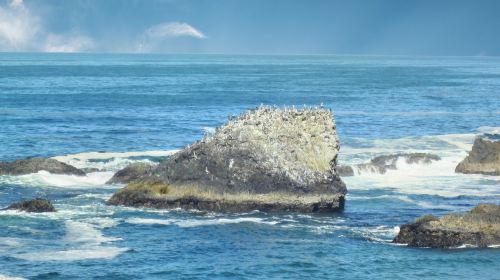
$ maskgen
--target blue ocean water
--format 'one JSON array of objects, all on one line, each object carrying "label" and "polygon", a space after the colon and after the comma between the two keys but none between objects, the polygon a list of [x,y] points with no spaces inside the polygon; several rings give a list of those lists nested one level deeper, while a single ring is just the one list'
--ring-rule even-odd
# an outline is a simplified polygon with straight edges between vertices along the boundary
[{"label": "blue ocean water", "polygon": [[[423,214],[441,215],[453,211],[465,211],[482,202],[500,203],[500,177],[454,174],[454,166],[467,155],[475,136],[483,133],[498,134],[500,123],[500,58],[482,57],[260,56],[196,55],[44,54],[18,54],[0,53],[0,160],[5,161],[34,156],[51,156],[80,167],[92,167],[100,170],[82,178],[44,173],[19,176],[0,176],[0,208],[23,198],[46,197],[53,201],[59,212],[48,214],[29,214],[10,211],[0,212],[0,278],[8,276],[32,279],[165,279],[282,278],[405,279],[499,279],[500,249],[413,249],[389,243],[402,225]],[[409,165],[398,162],[398,169],[383,175],[359,171],[358,176],[344,178],[349,192],[344,212],[326,215],[250,213],[234,214],[201,213],[176,210],[166,211],[109,206],[104,203],[119,187],[103,184],[114,172],[134,161],[158,161],[172,150],[181,148],[227,120],[228,116],[262,105],[323,106],[333,109],[341,142],[340,162],[346,164],[365,162],[374,156],[402,152],[431,152],[443,158],[433,164]]]}]

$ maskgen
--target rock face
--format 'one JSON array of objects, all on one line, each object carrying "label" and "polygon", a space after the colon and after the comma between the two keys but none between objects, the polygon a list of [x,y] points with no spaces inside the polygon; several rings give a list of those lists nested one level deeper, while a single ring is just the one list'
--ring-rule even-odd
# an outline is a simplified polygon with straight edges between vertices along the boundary
[{"label": "rock face", "polygon": [[488,204],[480,204],[467,213],[446,215],[440,218],[429,215],[424,216],[418,219],[414,223],[401,226],[400,231],[393,242],[407,244],[412,247],[422,247],[443,248],[456,247],[464,245],[470,245],[480,247],[486,247],[490,245],[496,245],[500,244],[500,205]]},{"label": "rock face", "polygon": [[139,162],[135,163],[129,165],[123,169],[114,174],[112,178],[105,183],[107,184],[111,184],[128,183],[145,177],[153,170],[154,166],[150,164],[146,163]]},{"label": "rock face", "polygon": [[27,159],[19,160],[12,162],[0,162],[0,175],[21,175],[39,172],[39,171],[44,170],[54,174],[63,174],[72,175],[85,176],[85,172],[82,171],[72,166],[58,161],[54,159],[46,158],[31,158]]},{"label": "rock face", "polygon": [[343,207],[346,188],[336,172],[336,161],[339,148],[332,112],[325,109],[281,109],[262,107],[232,119],[226,124],[216,130],[214,134],[196,142],[162,162],[146,176],[119,191],[109,200],[109,204],[117,204],[163,208],[179,207],[193,209],[219,211],[280,210],[295,210],[304,212],[327,211],[335,211]]},{"label": "rock face", "polygon": [[460,173],[473,174],[496,175],[500,175],[500,141],[497,141],[480,138],[476,138],[473,145],[472,149],[468,156],[461,162],[456,166],[455,172]]},{"label": "rock face", "polygon": [[45,199],[38,198],[36,199],[23,201],[15,203],[6,208],[5,210],[16,210],[28,212],[33,212],[37,213],[46,212],[54,212],[56,211],[52,204],[47,200]]}]

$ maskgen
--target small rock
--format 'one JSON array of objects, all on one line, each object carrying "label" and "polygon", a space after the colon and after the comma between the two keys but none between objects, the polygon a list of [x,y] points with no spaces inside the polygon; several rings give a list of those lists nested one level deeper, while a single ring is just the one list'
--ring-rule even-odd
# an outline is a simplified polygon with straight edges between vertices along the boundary
[{"label": "small rock", "polygon": [[10,162],[0,162],[0,175],[23,175],[27,174],[36,173],[43,170],[55,174],[75,175],[82,176],[87,175],[83,171],[65,163],[49,158],[29,158]]},{"label": "small rock", "polygon": [[105,183],[108,184],[112,184],[129,183],[136,180],[140,179],[146,176],[150,172],[152,171],[155,166],[147,163],[137,162],[138,163],[133,163],[129,165],[123,169],[114,174],[112,178]]},{"label": "small rock", "polygon": [[54,212],[56,211],[52,204],[47,200],[46,199],[36,198],[37,199],[28,200],[15,203],[12,204],[8,207],[3,210],[17,210],[21,211],[38,213],[47,212]]}]

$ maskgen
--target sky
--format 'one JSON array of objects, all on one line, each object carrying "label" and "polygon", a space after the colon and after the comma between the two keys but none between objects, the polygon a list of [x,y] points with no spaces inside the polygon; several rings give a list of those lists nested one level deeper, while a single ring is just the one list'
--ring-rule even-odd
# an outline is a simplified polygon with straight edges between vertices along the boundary
[{"label": "sky", "polygon": [[210,53],[233,54],[349,54],[372,55],[436,55],[459,56],[500,56],[500,1],[495,0],[286,0],[0,0],[0,52],[102,52],[125,53]]}]

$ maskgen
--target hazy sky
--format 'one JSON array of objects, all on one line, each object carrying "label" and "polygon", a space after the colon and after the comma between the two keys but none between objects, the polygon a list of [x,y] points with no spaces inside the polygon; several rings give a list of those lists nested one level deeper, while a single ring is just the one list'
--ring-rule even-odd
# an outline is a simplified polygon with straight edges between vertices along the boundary
[{"label": "hazy sky", "polygon": [[95,52],[155,52],[178,53],[214,53],[277,54],[281,53],[318,54],[467,55],[500,55],[500,0],[342,0],[130,0],[0,0],[0,51]]}]

